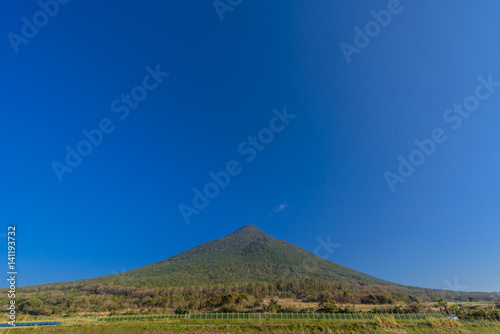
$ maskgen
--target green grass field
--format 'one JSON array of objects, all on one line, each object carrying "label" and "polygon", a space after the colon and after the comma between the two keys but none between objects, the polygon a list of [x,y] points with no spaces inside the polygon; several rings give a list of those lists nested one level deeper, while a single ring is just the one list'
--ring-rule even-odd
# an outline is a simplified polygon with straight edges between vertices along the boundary
[{"label": "green grass field", "polygon": [[[414,318],[406,319],[399,314],[391,315],[378,315],[379,319],[375,319],[375,314],[342,314],[343,318],[336,314],[298,313],[288,314],[288,318],[283,318],[284,313],[248,314],[224,313],[226,314],[200,313],[199,314],[173,315],[161,318],[157,316],[127,316],[130,318],[115,317],[80,319],[65,319],[60,326],[6,328],[2,333],[152,333],[276,333],[403,333],[500,333],[500,323],[464,323],[448,320],[442,315],[433,318],[437,314],[413,314]],[[390,320],[385,324],[381,319]]]}]

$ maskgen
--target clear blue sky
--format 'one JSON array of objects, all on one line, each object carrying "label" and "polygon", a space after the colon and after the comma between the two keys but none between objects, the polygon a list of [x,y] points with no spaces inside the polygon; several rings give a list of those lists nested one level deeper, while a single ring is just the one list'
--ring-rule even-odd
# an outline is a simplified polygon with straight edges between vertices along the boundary
[{"label": "clear blue sky", "polygon": [[[2,116],[0,127],[2,157],[0,191],[2,234],[11,223],[17,226],[19,285],[29,285],[101,276],[159,261],[206,241],[224,236],[245,224],[255,224],[265,232],[314,252],[320,238],[341,244],[328,259],[389,281],[424,287],[490,291],[499,291],[500,215],[500,86],[480,86],[479,76],[500,82],[500,5],[497,1],[470,2],[401,0],[399,5],[391,1],[244,1],[219,16],[211,0],[201,1],[121,1],[117,4],[73,1],[51,8],[53,17],[37,14],[42,8],[35,2],[6,1],[0,5],[2,37],[0,57]],[[208,173],[222,170],[234,159],[241,169],[223,190],[186,223],[178,207],[182,203],[193,207],[193,188],[202,189],[211,179]],[[388,170],[396,175],[401,156],[408,160],[417,140],[428,138],[438,128],[446,138],[404,182],[395,183],[393,192],[384,175]],[[97,129],[102,121],[108,132],[72,172],[63,173],[61,183],[53,168],[54,161],[64,165],[68,146],[74,149],[85,137],[81,130]],[[249,137],[258,135],[285,106],[288,114],[297,115],[279,132],[262,131],[263,138],[275,137],[251,160]],[[364,31],[367,23],[372,37],[369,44],[358,35],[359,48],[346,59],[340,44],[355,46],[355,26]],[[371,24],[372,13],[391,7],[391,19],[380,15],[383,25]],[[446,110],[465,101],[478,109],[470,113]],[[22,40],[23,25],[36,19],[40,26],[36,34],[26,26],[23,32],[30,37]],[[120,101],[132,91],[143,102]],[[145,77],[149,92],[142,87],[144,77],[158,68],[161,75]],[[0,245],[6,258],[5,234]]]}]

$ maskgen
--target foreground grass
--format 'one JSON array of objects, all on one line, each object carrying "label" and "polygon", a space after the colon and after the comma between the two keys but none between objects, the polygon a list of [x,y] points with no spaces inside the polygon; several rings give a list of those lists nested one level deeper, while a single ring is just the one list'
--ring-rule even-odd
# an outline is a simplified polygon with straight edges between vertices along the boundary
[{"label": "foreground grass", "polygon": [[233,322],[229,323],[215,322],[211,324],[186,321],[169,321],[147,322],[142,321],[132,322],[119,322],[92,324],[64,325],[58,326],[27,328],[10,328],[2,333],[72,333],[79,333],[84,334],[91,333],[114,334],[144,333],[149,334],[174,333],[178,334],[187,333],[209,334],[222,333],[254,334],[269,333],[285,334],[290,333],[330,333],[347,334],[360,333],[416,333],[423,334],[446,333],[466,333],[473,334],[500,333],[500,324],[463,324],[439,320],[435,321],[431,319],[429,322],[413,323],[396,323],[389,320],[385,322],[366,321],[350,322],[344,321],[306,320],[289,323],[285,322],[263,321],[259,322],[251,321],[237,323]]}]

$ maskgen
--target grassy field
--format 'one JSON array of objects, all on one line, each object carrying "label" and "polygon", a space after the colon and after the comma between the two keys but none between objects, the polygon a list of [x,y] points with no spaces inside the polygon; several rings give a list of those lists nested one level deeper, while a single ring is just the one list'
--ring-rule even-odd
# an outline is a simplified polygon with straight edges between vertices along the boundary
[{"label": "grassy field", "polygon": [[317,314],[310,314],[300,318],[281,319],[280,314],[272,314],[267,316],[243,318],[228,314],[222,320],[212,313],[210,317],[205,313],[205,319],[201,316],[196,318],[173,317],[154,320],[145,317],[139,320],[129,320],[125,321],[118,318],[81,323],[72,323],[64,322],[58,326],[13,328],[5,329],[1,333],[118,333],[220,333],[320,333],[407,333],[500,333],[500,323],[462,323],[443,318],[434,318],[427,315],[416,316],[415,319],[402,319],[389,315],[384,316],[358,317],[354,314],[351,319],[344,319],[334,318],[332,314],[327,315],[317,320]]},{"label": "grassy field", "polygon": [[398,321],[405,322],[420,321],[432,318],[444,318],[445,316],[440,313],[418,313],[412,314],[408,313],[394,314],[352,313],[274,313],[247,312],[245,313],[198,313],[176,314],[154,314],[132,315],[115,315],[64,317],[24,317],[24,319],[18,321],[18,323],[27,322],[43,322],[58,321],[65,324],[94,323],[102,322],[145,321],[178,320],[208,322],[221,320],[224,321],[240,321],[240,320],[257,322],[271,320],[281,320],[285,321],[302,320],[333,320],[342,321],[349,320],[353,321],[368,320],[373,320],[377,317],[385,317],[392,316]]}]

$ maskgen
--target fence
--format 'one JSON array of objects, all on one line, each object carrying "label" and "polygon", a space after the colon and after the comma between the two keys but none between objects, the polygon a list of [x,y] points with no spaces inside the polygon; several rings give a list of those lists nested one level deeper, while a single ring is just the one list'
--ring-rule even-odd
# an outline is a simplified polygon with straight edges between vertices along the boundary
[{"label": "fence", "polygon": [[[272,320],[327,320],[352,320],[374,320],[375,316],[382,317],[387,317],[392,316],[399,321],[424,321],[430,318],[443,318],[447,316],[441,313],[376,313],[378,314],[370,313],[260,313],[256,312],[254,313],[198,313],[176,314],[133,315],[125,315],[80,317],[56,319],[40,319],[36,322],[25,322],[15,324],[18,326],[41,326],[66,324],[108,322],[137,321],[173,320],[177,319],[180,321],[188,319],[199,320]],[[483,319],[461,319],[460,323],[467,324],[498,324],[498,321]],[[9,327],[8,324],[0,324],[0,327]],[[46,322],[39,322],[44,320]]]},{"label": "fence", "polygon": [[110,316],[95,318],[95,321],[125,321],[148,320],[175,319],[221,320],[263,320],[267,319],[284,320],[326,319],[335,320],[373,320],[375,316],[384,317],[393,316],[397,320],[425,320],[429,318],[442,318],[445,316],[440,313],[423,313],[413,314],[409,313],[393,314],[385,313],[381,314],[365,313],[189,313],[187,314],[167,314],[145,315],[130,315]]}]

